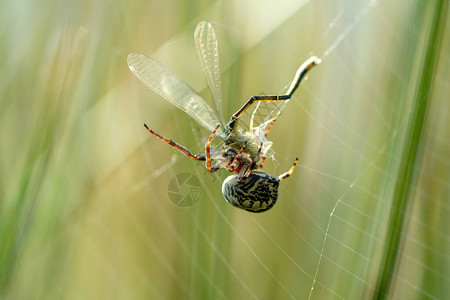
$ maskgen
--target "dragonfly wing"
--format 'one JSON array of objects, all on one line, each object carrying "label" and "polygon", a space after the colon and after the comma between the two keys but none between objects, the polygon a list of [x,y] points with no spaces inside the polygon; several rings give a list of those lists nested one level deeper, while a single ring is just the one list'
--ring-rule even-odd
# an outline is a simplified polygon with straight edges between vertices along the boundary
[{"label": "dragonfly wing", "polygon": [[218,51],[218,44],[214,30],[211,24],[205,21],[203,21],[197,25],[194,36],[197,50],[201,64],[203,73],[206,80],[215,109],[223,125],[225,124],[223,119],[222,106],[222,95],[221,74]]},{"label": "dragonfly wing", "polygon": [[[170,71],[162,64],[144,55],[135,53],[128,54],[128,65],[133,74],[141,80],[145,84],[161,96],[180,109],[184,111],[201,125],[211,132],[220,124],[222,124],[219,118],[210,106],[192,88],[176,75]],[[225,140],[225,135],[222,127],[215,134]]]}]

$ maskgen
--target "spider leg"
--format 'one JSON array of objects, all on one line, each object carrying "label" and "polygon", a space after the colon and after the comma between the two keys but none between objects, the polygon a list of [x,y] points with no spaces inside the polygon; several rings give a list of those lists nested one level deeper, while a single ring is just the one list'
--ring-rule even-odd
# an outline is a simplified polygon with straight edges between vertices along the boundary
[{"label": "spider leg", "polygon": [[237,112],[233,114],[228,124],[228,131],[231,132],[234,128],[236,124],[237,119],[255,102],[260,101],[267,101],[274,102],[284,100],[289,100],[292,96],[298,87],[300,83],[308,71],[316,65],[320,63],[320,59],[316,56],[312,56],[301,65],[297,71],[295,76],[286,94],[282,95],[262,95],[252,96]]},{"label": "spider leg", "polygon": [[206,165],[206,167],[208,170],[208,171],[212,173],[220,169],[219,168],[216,164],[212,168],[211,165],[210,146],[211,143],[216,132],[220,125],[218,125],[212,133],[209,138],[205,146]]},{"label": "spider leg", "polygon": [[256,161],[260,160],[259,159],[260,154],[262,150],[263,142],[261,142],[259,147],[258,150],[255,160]]},{"label": "spider leg", "polygon": [[258,167],[261,168],[263,168],[263,166],[266,160],[266,156],[265,153],[262,157],[261,161]]},{"label": "spider leg", "polygon": [[246,141],[243,146],[242,146],[240,150],[233,160],[233,161],[229,168],[226,169],[230,172],[233,172],[243,152],[245,147],[246,147],[247,141]]},{"label": "spider leg", "polygon": [[272,121],[267,127],[265,131],[265,137],[266,139],[270,131],[277,119],[273,119]]},{"label": "spider leg", "polygon": [[294,164],[292,166],[289,170],[289,171],[284,173],[277,177],[281,181],[286,178],[290,176],[293,172],[298,161],[298,158],[296,158]]},{"label": "spider leg", "polygon": [[237,182],[240,183],[246,178],[250,175],[251,171],[252,171],[248,165],[244,165],[241,169],[239,173],[238,172]]},{"label": "spider leg", "polygon": [[[266,139],[268,135],[270,131],[270,130],[273,126],[277,119],[274,119],[268,126],[266,129],[265,133],[265,137]],[[258,168],[262,169],[266,160],[266,154],[263,154],[262,159],[261,157],[261,162],[259,163]],[[262,147],[262,142],[258,151],[257,159],[254,160],[257,161],[258,161],[260,152]]]},{"label": "spider leg", "polygon": [[197,155],[192,154],[189,150],[182,146],[176,143],[169,139],[163,137],[152,130],[148,128],[146,124],[144,124],[145,128],[152,134],[158,138],[162,140],[171,146],[180,151],[189,158],[191,159],[205,161],[206,159],[205,155],[203,154],[195,154]]},{"label": "spider leg", "polygon": [[[261,141],[259,148],[258,147],[258,151],[257,154],[250,168],[252,170],[254,170],[257,165],[256,163],[259,159],[263,144]],[[263,155],[263,159],[265,160],[265,155]],[[262,166],[261,167],[262,169]]]}]

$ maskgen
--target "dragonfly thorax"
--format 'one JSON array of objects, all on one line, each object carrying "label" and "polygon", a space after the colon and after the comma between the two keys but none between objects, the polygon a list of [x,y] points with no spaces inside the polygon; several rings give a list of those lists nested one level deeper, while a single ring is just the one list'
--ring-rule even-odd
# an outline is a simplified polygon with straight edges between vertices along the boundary
[{"label": "dragonfly thorax", "polygon": [[234,152],[238,153],[242,150],[243,154],[246,154],[249,158],[253,160],[257,158],[259,152],[260,152],[260,156],[265,155],[272,145],[272,142],[267,140],[264,136],[255,135],[249,132],[245,132],[233,131],[227,138],[225,141],[226,148],[232,149]]}]

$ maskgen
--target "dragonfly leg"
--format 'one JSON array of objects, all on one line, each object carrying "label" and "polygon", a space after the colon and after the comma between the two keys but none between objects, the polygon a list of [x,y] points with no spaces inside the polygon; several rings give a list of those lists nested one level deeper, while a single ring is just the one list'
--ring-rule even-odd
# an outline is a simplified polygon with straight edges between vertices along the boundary
[{"label": "dragonfly leg", "polygon": [[320,59],[316,56],[312,56],[301,65],[297,71],[295,76],[286,94],[282,95],[262,95],[252,96],[237,112],[233,114],[228,124],[228,131],[231,132],[234,128],[236,124],[237,119],[254,103],[258,101],[268,101],[273,102],[285,100],[289,100],[293,95],[302,80],[308,71],[316,65],[320,63]]},{"label": "dragonfly leg", "polygon": [[146,124],[144,124],[145,128],[152,134],[158,138],[162,140],[171,146],[180,151],[189,158],[191,159],[204,161],[207,159],[206,158],[205,154],[192,154],[189,150],[182,146],[176,143],[169,139],[163,137],[152,130],[148,128]]}]

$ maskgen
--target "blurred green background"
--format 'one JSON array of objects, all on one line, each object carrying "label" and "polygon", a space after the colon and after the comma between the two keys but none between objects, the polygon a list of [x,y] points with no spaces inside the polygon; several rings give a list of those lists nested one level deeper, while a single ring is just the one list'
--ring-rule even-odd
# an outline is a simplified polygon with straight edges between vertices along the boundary
[{"label": "blurred green background", "polygon": [[[449,121],[450,41],[448,1],[333,1],[327,0],[233,1],[16,1],[8,0],[0,2],[0,126],[0,299],[308,299],[450,299],[450,192],[450,130]],[[300,64],[313,53],[323,58],[322,64],[312,70],[271,131],[276,158],[268,162],[267,171],[274,176],[287,170],[297,155],[301,160],[294,174],[281,184],[278,205],[264,214],[253,214],[233,208],[221,196],[221,182],[227,175],[225,170],[208,175],[202,163],[189,160],[147,133],[142,123],[198,153],[202,152],[201,136],[190,118],[143,85],[128,69],[126,57],[132,51],[156,58],[208,98],[193,40],[195,25],[202,20],[212,21],[218,36],[223,77],[225,120],[253,94],[283,92]],[[191,207],[179,208],[168,199],[168,182],[179,173],[190,173],[200,181],[201,199]]]}]

